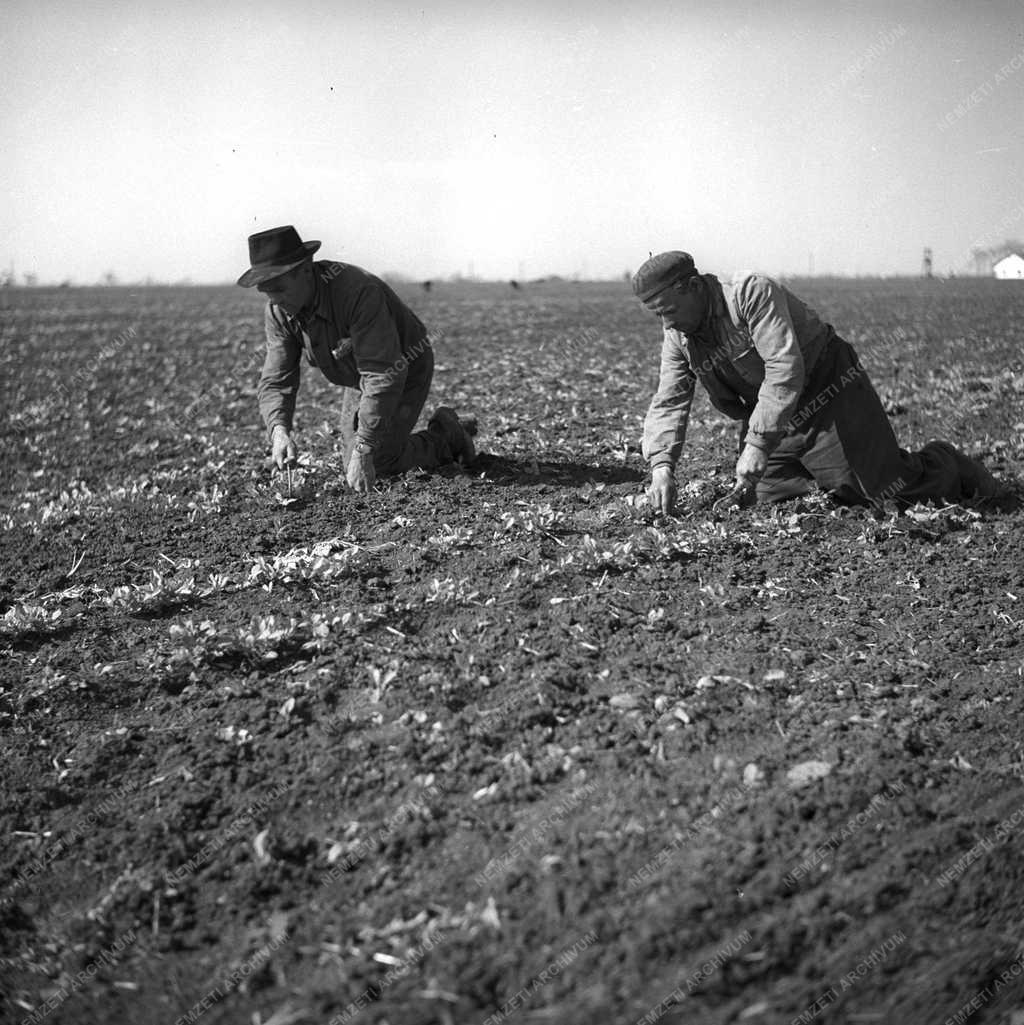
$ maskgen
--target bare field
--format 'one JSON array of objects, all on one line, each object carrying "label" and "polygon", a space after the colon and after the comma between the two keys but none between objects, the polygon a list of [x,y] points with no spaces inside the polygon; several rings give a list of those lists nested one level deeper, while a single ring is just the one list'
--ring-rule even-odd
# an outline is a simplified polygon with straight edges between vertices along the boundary
[{"label": "bare field", "polygon": [[[302,463],[292,503],[270,465],[254,398],[262,342],[259,298],[238,288],[2,290],[0,465],[0,780],[0,1019],[11,1022],[463,1025],[467,1023],[943,1023],[950,1019],[1017,1025],[1024,1019],[1024,690],[1024,562],[1019,509],[836,509],[821,496],[714,520],[702,503],[731,471],[736,428],[698,398],[682,470],[682,515],[659,521],[643,506],[639,427],[657,376],[660,329],[619,283],[460,286],[403,289],[434,334],[438,367],[432,399],[479,417],[481,466],[470,473],[411,474],[363,497],[347,492],[337,449],[337,392],[305,367],[297,424]],[[811,280],[791,284],[858,349],[905,445],[945,436],[1010,480],[1024,467],[1024,288],[1013,282]]]}]

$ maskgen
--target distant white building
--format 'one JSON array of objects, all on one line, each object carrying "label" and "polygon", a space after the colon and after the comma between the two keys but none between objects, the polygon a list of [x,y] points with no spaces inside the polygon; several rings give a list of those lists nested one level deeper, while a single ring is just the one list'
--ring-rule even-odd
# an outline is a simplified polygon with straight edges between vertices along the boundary
[{"label": "distant white building", "polygon": [[1014,253],[1003,257],[993,265],[993,272],[996,278],[1007,280],[1010,279],[1024,279],[1024,256]]}]

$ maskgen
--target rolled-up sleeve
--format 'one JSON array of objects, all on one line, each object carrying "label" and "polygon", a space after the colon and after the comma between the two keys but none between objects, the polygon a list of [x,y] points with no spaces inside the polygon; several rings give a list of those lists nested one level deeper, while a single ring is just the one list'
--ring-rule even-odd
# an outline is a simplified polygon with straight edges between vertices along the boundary
[{"label": "rolled-up sleeve", "polygon": [[750,416],[746,441],[766,452],[771,452],[782,438],[796,409],[806,381],[804,358],[784,294],[778,284],[762,275],[751,275],[741,283],[737,295],[738,310],[748,329],[755,347],[764,362],[764,378],[759,388],[756,404]]},{"label": "rolled-up sleeve", "polygon": [[675,468],[682,452],[695,389],[696,378],[690,366],[679,332],[667,329],[663,338],[658,388],[650,404],[645,418],[642,445],[643,456],[653,468],[665,465]]},{"label": "rolled-up sleeve", "polygon": [[295,406],[300,380],[301,345],[286,325],[281,314],[268,302],[265,311],[266,355],[257,388],[257,395],[260,412],[269,436],[277,425],[284,426],[289,432],[292,428]]},{"label": "rolled-up sleeve", "polygon": [[358,440],[372,448],[378,448],[386,436],[389,424],[400,401],[409,367],[403,356],[397,325],[387,305],[383,289],[370,283],[362,288],[356,301],[351,327],[353,353],[360,378],[360,395]]}]

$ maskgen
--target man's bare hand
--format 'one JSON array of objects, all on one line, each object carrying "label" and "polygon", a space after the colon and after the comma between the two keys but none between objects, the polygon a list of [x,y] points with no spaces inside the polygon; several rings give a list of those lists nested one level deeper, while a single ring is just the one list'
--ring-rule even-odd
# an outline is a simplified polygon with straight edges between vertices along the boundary
[{"label": "man's bare hand", "polygon": [[767,457],[761,449],[750,444],[745,444],[736,465],[736,483],[737,489],[748,491],[754,489],[766,471],[767,465]]},{"label": "man's bare hand", "polygon": [[366,453],[360,453],[357,449],[352,452],[347,472],[347,481],[350,487],[357,492],[365,493],[371,491],[376,479],[376,474],[372,452]]},{"label": "man's bare hand", "polygon": [[297,459],[297,452],[288,432],[283,426],[278,425],[274,428],[271,441],[272,447],[272,460],[279,469],[283,469],[287,466],[295,466]]},{"label": "man's bare hand", "polygon": [[671,467],[662,465],[654,468],[652,472],[652,481],[647,493],[649,500],[656,511],[666,515],[674,515],[677,492],[674,471]]}]

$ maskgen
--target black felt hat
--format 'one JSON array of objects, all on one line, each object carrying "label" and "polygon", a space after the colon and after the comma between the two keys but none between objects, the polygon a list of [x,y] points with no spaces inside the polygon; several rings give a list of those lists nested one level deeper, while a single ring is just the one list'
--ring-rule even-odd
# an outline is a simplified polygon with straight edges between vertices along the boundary
[{"label": "black felt hat", "polygon": [[321,241],[303,242],[293,226],[289,225],[266,230],[249,236],[248,243],[251,267],[238,279],[237,284],[244,287],[254,286],[286,272],[308,259],[321,247]]}]

